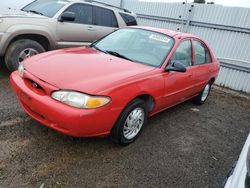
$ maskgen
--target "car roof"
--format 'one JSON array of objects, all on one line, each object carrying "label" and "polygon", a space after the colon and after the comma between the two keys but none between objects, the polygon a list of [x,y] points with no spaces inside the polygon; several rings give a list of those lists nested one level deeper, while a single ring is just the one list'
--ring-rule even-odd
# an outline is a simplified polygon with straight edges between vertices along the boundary
[{"label": "car roof", "polygon": [[185,38],[183,37],[187,38],[189,37],[196,38],[200,38],[196,36],[188,33],[185,33],[172,30],[160,28],[151,27],[143,26],[131,26],[134,28],[144,29],[156,32],[162,33],[174,38]]}]

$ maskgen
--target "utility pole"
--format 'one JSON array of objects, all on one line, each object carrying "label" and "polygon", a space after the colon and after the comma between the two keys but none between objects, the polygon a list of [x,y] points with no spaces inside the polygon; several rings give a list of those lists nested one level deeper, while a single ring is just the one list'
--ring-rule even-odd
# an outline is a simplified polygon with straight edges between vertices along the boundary
[{"label": "utility pole", "polygon": [[188,5],[187,2],[188,4],[187,0],[184,0],[186,1],[182,3],[184,4],[185,2],[185,7],[184,8],[182,18],[181,29],[182,33],[184,28],[185,23],[184,22],[184,16],[186,15],[187,5]]},{"label": "utility pole", "polygon": [[123,7],[124,0],[120,0],[120,8],[124,8]]}]

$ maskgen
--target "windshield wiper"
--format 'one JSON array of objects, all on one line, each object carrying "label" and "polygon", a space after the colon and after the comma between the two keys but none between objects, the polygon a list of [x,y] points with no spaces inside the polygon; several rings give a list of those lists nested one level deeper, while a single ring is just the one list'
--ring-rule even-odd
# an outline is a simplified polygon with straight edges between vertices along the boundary
[{"label": "windshield wiper", "polygon": [[104,53],[108,53],[106,51],[101,49],[94,44],[91,44],[90,47],[95,48],[95,49]]},{"label": "windshield wiper", "polygon": [[36,14],[41,15],[45,15],[43,13],[33,10],[28,10],[27,12],[35,13]]},{"label": "windshield wiper", "polygon": [[108,53],[117,57],[119,57],[133,62],[135,61],[117,52],[113,51],[105,51]]}]

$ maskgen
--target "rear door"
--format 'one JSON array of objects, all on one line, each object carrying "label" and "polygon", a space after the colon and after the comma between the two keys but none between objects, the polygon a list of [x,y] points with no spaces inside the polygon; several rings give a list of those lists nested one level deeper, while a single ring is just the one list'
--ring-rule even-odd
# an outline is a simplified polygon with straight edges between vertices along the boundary
[{"label": "rear door", "polygon": [[74,21],[66,21],[60,22],[58,21],[57,25],[58,47],[61,48],[73,46],[79,46],[83,45],[88,44],[95,40],[95,33],[93,29],[93,6],[88,4],[76,3],[67,8],[64,12],[74,12],[76,17]]},{"label": "rear door", "polygon": [[194,80],[194,92],[196,93],[200,92],[207,83],[208,83],[211,76],[212,66],[211,56],[207,47],[202,41],[195,39],[192,41],[193,45],[194,59],[194,63],[192,72]]},{"label": "rear door", "polygon": [[115,15],[113,11],[112,10],[97,6],[93,6],[94,16],[94,20],[95,28],[94,28],[96,36],[96,39],[98,39],[112,32],[118,28],[118,23]]}]

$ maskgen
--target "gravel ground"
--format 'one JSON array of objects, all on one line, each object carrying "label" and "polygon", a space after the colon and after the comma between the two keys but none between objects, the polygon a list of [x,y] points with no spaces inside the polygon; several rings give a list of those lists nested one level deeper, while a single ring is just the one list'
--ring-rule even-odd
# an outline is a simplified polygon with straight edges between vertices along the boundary
[{"label": "gravel ground", "polygon": [[106,138],[88,138],[74,139],[60,134],[43,126],[30,118],[21,110],[9,85],[8,80],[9,73],[1,65],[0,70],[0,187],[75,187],[195,187],[199,188],[214,187],[220,187],[226,175],[232,164],[238,157],[245,140],[250,130],[250,96],[214,87],[208,100],[203,106],[195,106],[189,101],[161,113],[151,118],[147,126],[136,142],[126,147],[119,147],[113,144]]}]

